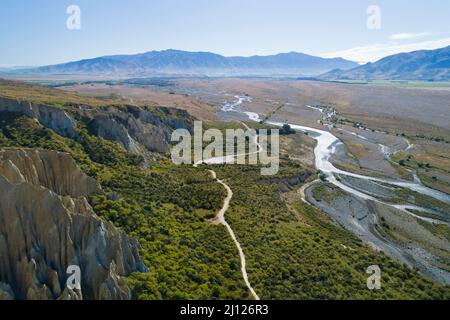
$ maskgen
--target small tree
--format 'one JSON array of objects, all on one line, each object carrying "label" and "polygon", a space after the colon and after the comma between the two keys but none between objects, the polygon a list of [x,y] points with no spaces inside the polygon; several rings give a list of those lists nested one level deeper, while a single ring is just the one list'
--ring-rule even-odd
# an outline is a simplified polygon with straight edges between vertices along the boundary
[{"label": "small tree", "polygon": [[282,127],[281,131],[280,129],[280,134],[285,135],[293,134],[295,133],[295,129],[294,131],[289,124],[284,124]]}]

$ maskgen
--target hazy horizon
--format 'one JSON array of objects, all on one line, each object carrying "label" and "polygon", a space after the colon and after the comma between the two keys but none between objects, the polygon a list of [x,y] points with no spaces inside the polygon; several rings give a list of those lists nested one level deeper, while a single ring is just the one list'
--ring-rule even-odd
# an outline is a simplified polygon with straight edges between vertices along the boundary
[{"label": "hazy horizon", "polygon": [[[0,67],[49,65],[109,55],[133,54],[171,49],[196,52],[213,52],[227,57],[238,56],[269,55],[288,52],[299,52],[320,57],[339,57],[360,63],[378,60],[383,57],[400,52],[439,48],[450,45],[450,31],[447,14],[450,10],[450,3],[445,4],[436,0],[430,0],[426,5],[403,0],[394,2],[381,0],[376,3],[380,11],[378,28],[369,28],[367,22],[374,13],[370,9],[374,2],[349,0],[343,3],[320,0],[314,2],[289,0],[281,1],[216,1],[212,3],[201,0],[189,3],[177,0],[152,2],[137,0],[131,6],[123,1],[62,1],[40,0],[31,2],[22,0],[12,1],[5,0],[0,15],[0,27],[6,31],[0,38]],[[70,15],[66,11],[71,4],[80,7],[80,29],[68,30],[66,23]],[[440,2],[438,7],[431,4]]]}]

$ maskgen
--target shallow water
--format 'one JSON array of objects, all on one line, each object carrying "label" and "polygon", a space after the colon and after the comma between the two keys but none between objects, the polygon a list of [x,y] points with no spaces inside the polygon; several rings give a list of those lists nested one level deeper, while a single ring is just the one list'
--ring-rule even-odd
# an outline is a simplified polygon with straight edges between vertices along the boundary
[{"label": "shallow water", "polygon": [[[337,168],[331,163],[330,159],[335,152],[338,145],[342,144],[341,140],[328,131],[318,129],[294,124],[288,124],[295,130],[309,133],[312,138],[316,140],[317,144],[314,150],[315,158],[315,164],[316,168],[329,176],[328,180],[340,188],[357,196],[362,198],[374,200],[373,197],[347,186],[343,187],[343,184],[339,183],[335,177],[335,173],[373,181],[386,183],[392,185],[409,189],[429,196],[446,203],[450,203],[450,195],[425,186],[419,180],[415,179],[414,182],[399,180],[387,179],[368,176],[345,171]],[[242,103],[247,102],[251,102],[251,98],[235,96],[237,100],[233,103],[227,103],[223,106],[222,111],[228,111],[239,112],[245,115],[250,121],[262,121],[258,113],[241,110]],[[412,214],[407,210],[410,206],[405,205],[395,205],[396,208]],[[281,127],[286,123],[271,121],[266,122],[271,125]],[[414,209],[425,211],[429,210],[419,207],[414,207]]]}]

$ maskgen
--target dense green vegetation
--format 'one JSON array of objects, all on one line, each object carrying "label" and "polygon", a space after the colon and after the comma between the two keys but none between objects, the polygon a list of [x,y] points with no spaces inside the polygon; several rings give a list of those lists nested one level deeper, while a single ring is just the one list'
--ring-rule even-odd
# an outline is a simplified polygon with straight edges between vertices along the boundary
[{"label": "dense green vegetation", "polygon": [[[0,120],[0,147],[23,147],[51,149],[70,153],[85,172],[99,180],[105,192],[89,200],[98,215],[110,220],[140,242],[142,259],[150,271],[131,275],[128,280],[137,299],[249,299],[249,293],[242,279],[237,251],[224,227],[210,224],[207,219],[213,216],[221,206],[225,193],[222,187],[211,179],[206,167],[175,166],[166,160],[149,163],[144,169],[141,165],[142,159],[126,152],[115,144],[94,136],[80,122],[78,139],[63,138],[28,118],[16,114],[2,113]],[[449,299],[449,289],[429,282],[415,272],[370,249],[355,237],[331,222],[329,218],[312,207],[299,203],[289,207],[282,199],[281,192],[297,187],[312,174],[300,165],[287,160],[282,162],[279,174],[273,177],[262,177],[258,166],[215,166],[214,168],[233,190],[234,196],[226,217],[242,245],[247,258],[249,279],[257,293],[264,299],[305,299],[430,298]],[[366,267],[377,263],[382,268],[382,290],[372,292],[366,288]]]},{"label": "dense green vegetation", "polygon": [[[246,254],[249,279],[257,293],[263,298],[274,299],[407,299],[415,298],[424,299],[449,299],[450,290],[437,285],[423,278],[416,272],[369,248],[353,235],[331,222],[330,218],[318,210],[299,201],[290,207],[279,197],[279,184],[270,183],[270,178],[260,176],[257,168],[233,166],[221,166],[217,171],[220,178],[225,178],[227,183],[233,190],[235,195],[226,218],[235,231]],[[369,291],[366,286],[366,268],[371,265],[379,265],[382,271],[382,290]],[[294,169],[288,162],[281,167],[280,175],[292,175],[303,169]]]},{"label": "dense green vegetation", "polygon": [[288,124],[284,124],[280,130],[279,131],[280,135],[285,135],[296,134],[296,131],[292,129],[290,125]]},{"label": "dense green vegetation", "polygon": [[102,184],[105,194],[93,196],[91,202],[97,214],[112,221],[132,236],[137,238],[142,246],[141,255],[144,263],[150,270],[144,274],[135,274],[128,278],[137,299],[205,299],[209,298],[232,299],[248,299],[249,295],[242,280],[237,252],[224,227],[211,225],[204,217],[212,217],[222,204],[225,192],[221,186],[214,182],[207,171],[188,167],[177,167],[167,162],[151,163],[148,169],[143,169],[137,165],[141,159],[126,152],[115,144],[91,135],[80,125],[80,138],[75,140],[64,138],[41,126],[31,119],[12,113],[3,113],[0,122],[0,147],[21,147],[50,149],[70,153],[86,173],[94,177]]}]

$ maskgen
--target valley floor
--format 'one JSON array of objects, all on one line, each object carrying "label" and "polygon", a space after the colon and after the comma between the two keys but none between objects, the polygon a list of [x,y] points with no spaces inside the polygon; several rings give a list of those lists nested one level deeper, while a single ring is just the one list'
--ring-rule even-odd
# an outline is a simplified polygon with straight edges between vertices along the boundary
[{"label": "valley floor", "polygon": [[[274,176],[261,176],[259,165],[204,165],[196,167],[188,165],[174,166],[165,154],[151,152],[140,158],[120,146],[95,134],[92,122],[85,123],[86,118],[76,117],[78,125],[74,136],[58,133],[27,115],[3,111],[0,123],[0,147],[48,149],[69,154],[83,171],[98,182],[102,189],[101,193],[91,195],[88,200],[96,214],[139,241],[140,257],[146,268],[146,272],[136,272],[124,277],[135,299],[440,299],[450,299],[450,287],[428,280],[431,274],[408,267],[414,246],[423,251],[414,253],[429,263],[435,263],[442,269],[448,269],[448,230],[446,226],[426,223],[426,219],[444,220],[448,215],[448,204],[381,183],[377,186],[337,176],[341,182],[366,193],[368,187],[379,200],[428,207],[433,213],[420,213],[423,219],[380,208],[379,203],[358,200],[321,181],[312,183],[318,176],[326,180],[316,169],[315,140],[311,134],[297,133],[282,137],[280,172]],[[365,130],[340,124],[339,128],[361,136],[343,131],[345,146],[331,161],[337,166],[359,173],[382,177],[388,159],[378,160],[378,154],[364,160],[365,151],[358,154],[357,142],[352,150],[352,139],[369,140],[364,146],[374,148],[381,133],[371,131],[368,137]],[[219,107],[213,111],[220,117],[225,116],[220,107],[235,100],[235,95],[243,94],[249,102],[242,106],[249,112],[258,112],[269,121],[282,121],[287,115],[283,100],[267,102],[257,111],[254,98],[243,89],[238,92],[226,88],[217,94],[204,88],[210,84],[196,83],[199,100],[206,90],[207,102]],[[323,130],[323,110],[301,107],[306,118],[299,123]],[[373,291],[367,288],[367,267],[378,264],[382,271],[382,289]],[[417,162],[411,158],[407,166],[391,164],[393,176],[414,181],[413,168]],[[157,109],[145,110],[158,117],[163,125],[180,122],[179,114]],[[405,151],[405,137],[392,135],[384,140],[389,147]],[[370,233],[379,241],[391,238],[392,243],[382,243],[376,251],[357,232]],[[397,257],[387,250],[391,244],[415,242]],[[222,130],[242,125],[235,122],[208,122]],[[380,218],[376,226],[363,216],[365,211]],[[361,228],[353,233],[348,228],[349,223],[359,223]],[[259,127],[268,125],[248,121],[248,126]],[[243,119],[232,112],[225,119]],[[380,147],[380,154],[385,158],[386,150]],[[220,223],[210,223],[218,215]],[[80,111],[69,109],[71,115]],[[424,252],[434,254],[431,259]],[[287,96],[280,93],[279,100]]]}]

